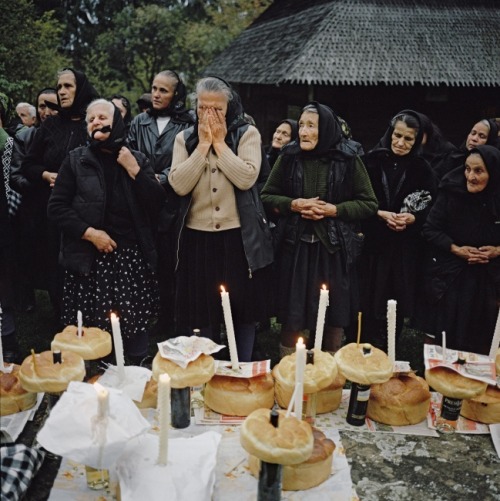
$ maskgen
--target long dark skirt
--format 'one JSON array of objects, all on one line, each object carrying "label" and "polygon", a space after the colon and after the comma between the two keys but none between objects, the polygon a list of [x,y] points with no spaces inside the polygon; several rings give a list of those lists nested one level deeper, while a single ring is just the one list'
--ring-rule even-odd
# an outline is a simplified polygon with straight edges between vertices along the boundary
[{"label": "long dark skirt", "polygon": [[279,258],[278,269],[279,276],[278,295],[278,322],[285,324],[292,330],[297,331],[305,329],[315,330],[318,312],[320,289],[324,283],[329,290],[329,306],[326,312],[325,324],[328,326],[347,327],[358,309],[358,295],[357,284],[354,267],[346,271],[339,251],[331,255],[320,242],[308,243],[300,241],[297,245],[284,244]]},{"label": "long dark skirt", "polygon": [[159,295],[156,275],[150,270],[138,246],[129,248],[118,248],[110,254],[99,254],[89,275],[85,276],[65,271],[62,324],[67,325],[76,325],[78,309],[82,312],[84,326],[98,327],[111,333],[110,313],[114,312],[119,316],[125,354],[129,356],[145,356],[148,351],[148,333],[151,321],[156,318],[159,308]]},{"label": "long dark skirt", "polygon": [[218,326],[224,322],[220,294],[222,284],[229,294],[234,325],[252,323],[267,318],[268,312],[267,292],[270,269],[266,268],[250,273],[244,251],[240,228],[219,232],[206,232],[184,228],[179,255],[179,262],[176,280],[176,319],[178,328],[202,328],[212,326]]}]

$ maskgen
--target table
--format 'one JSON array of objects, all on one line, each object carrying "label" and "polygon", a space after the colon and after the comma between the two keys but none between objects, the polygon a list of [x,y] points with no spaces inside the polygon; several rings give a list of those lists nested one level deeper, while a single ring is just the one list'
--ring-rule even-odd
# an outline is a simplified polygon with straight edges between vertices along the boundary
[{"label": "table", "polygon": [[[475,435],[457,434],[434,437],[340,430],[340,435],[351,469],[351,478],[360,500],[367,501],[409,500],[414,501],[455,501],[464,500],[489,501],[500,500],[500,460],[494,448],[490,435]],[[25,496],[25,501],[42,501],[48,498],[55,477],[62,459],[49,453]],[[33,422],[29,422],[18,441],[30,446],[36,438],[36,434],[47,413],[47,400],[43,400]]]}]

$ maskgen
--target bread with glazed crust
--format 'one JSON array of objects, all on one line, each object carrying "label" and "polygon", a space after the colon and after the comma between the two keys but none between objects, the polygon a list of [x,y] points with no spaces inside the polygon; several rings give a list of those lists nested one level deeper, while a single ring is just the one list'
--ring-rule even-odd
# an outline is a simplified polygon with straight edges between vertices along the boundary
[{"label": "bread with glazed crust", "polygon": [[288,465],[304,462],[310,457],[313,451],[314,439],[311,426],[305,421],[299,420],[293,416],[286,417],[286,411],[278,410],[278,424],[276,428],[270,421],[270,409],[255,409],[244,421],[240,429],[240,441],[243,448],[250,454],[255,456],[261,460],[270,463]]},{"label": "bread with glazed crust", "polygon": [[71,381],[83,381],[85,374],[85,369],[84,362],[81,356],[71,351],[62,351],[61,354],[62,363],[53,363],[53,351],[46,351],[38,354],[33,354],[26,357],[21,366],[19,373],[19,377],[22,387],[26,390],[32,392],[41,392],[58,393],[66,390]]},{"label": "bread with glazed crust", "polygon": [[206,405],[211,409],[218,413],[233,416],[247,416],[257,409],[263,408],[270,409],[274,406],[274,385],[271,373],[248,378],[241,378],[226,376],[215,375],[206,385],[204,391],[204,400]]},{"label": "bread with glazed crust", "polygon": [[78,354],[85,360],[94,360],[105,357],[111,353],[112,349],[112,339],[110,333],[95,327],[82,327],[83,335],[78,338],[77,331],[77,327],[73,325],[69,325],[61,332],[56,334],[51,344],[52,351],[56,350],[65,351],[72,351]]},{"label": "bread with glazed crust", "polygon": [[13,366],[11,372],[6,372],[0,371],[0,416],[4,416],[27,410],[31,408],[35,405],[37,398],[37,393],[26,391],[21,385],[18,375],[20,368],[20,366],[16,364],[6,364],[7,367]]},{"label": "bread with glazed crust", "polygon": [[190,362],[185,369],[174,362],[161,356],[158,351],[153,360],[152,366],[153,378],[158,382],[160,374],[167,373],[171,379],[171,387],[177,389],[196,386],[204,384],[212,378],[215,372],[215,365],[213,357],[209,355],[202,354],[195,360]]},{"label": "bread with glazed crust", "polygon": [[436,391],[449,398],[458,399],[469,399],[477,396],[485,392],[488,385],[484,382],[469,378],[463,376],[450,368],[438,366],[425,371],[425,378],[430,387]]},{"label": "bread with glazed crust", "polygon": [[[367,343],[363,344],[351,343],[344,346],[337,351],[334,356],[337,362],[338,368],[341,374],[347,379],[358,384],[367,385],[382,383],[390,379],[393,373],[393,364],[385,353],[381,350]],[[370,350],[369,354],[364,354],[363,347]]]},{"label": "bread with glazed crust", "polygon": [[486,424],[493,424],[500,423],[500,389],[496,386],[492,385],[488,385],[486,392],[476,397],[470,399],[466,399],[462,401],[461,415],[471,420]]},{"label": "bread with glazed crust", "polygon": [[[335,448],[334,442],[327,438],[322,432],[313,427],[314,444],[311,456],[303,462],[296,464],[283,466],[282,485],[282,490],[289,491],[306,490],[321,484],[328,479],[332,472],[333,453]],[[249,454],[249,471],[258,479],[260,467],[260,461],[255,455]]]},{"label": "bread with glazed crust", "polygon": [[419,423],[426,418],[429,408],[431,396],[427,382],[422,378],[412,373],[407,374],[397,374],[384,383],[371,385],[370,394],[366,415],[371,419],[380,423],[395,426],[405,426]]}]

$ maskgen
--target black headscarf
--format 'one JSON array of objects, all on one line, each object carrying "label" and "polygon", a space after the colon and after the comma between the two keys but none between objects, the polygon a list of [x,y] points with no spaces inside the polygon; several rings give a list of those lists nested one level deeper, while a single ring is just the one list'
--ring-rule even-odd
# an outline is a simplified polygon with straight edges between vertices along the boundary
[{"label": "black headscarf", "polygon": [[[38,107],[39,97],[43,94],[54,94],[57,98],[57,91],[55,88],[47,87],[41,90],[37,93],[35,102],[36,112],[37,124],[41,123],[40,115],[39,114]],[[51,106],[49,106],[47,101],[45,101],[45,103],[48,107],[52,109],[54,104],[54,103],[50,102]]]},{"label": "black headscarf", "polygon": [[[289,125],[291,129],[291,138],[288,144],[298,141],[298,123],[296,120],[288,119],[283,119],[277,125],[276,129],[281,125],[285,123]],[[281,151],[282,147],[278,148],[273,147],[271,140],[271,144],[268,148],[266,153],[268,157],[269,162],[271,166],[275,163]]]},{"label": "black headscarf", "polygon": [[64,108],[60,106],[60,101],[58,95],[58,105],[51,103],[47,104],[49,107],[58,111],[60,116],[67,119],[79,118],[84,119],[86,114],[86,110],[91,101],[99,98],[99,94],[88,80],[86,76],[83,72],[67,67],[62,70],[63,72],[68,71],[72,72],[75,76],[76,86],[75,98],[71,106]]},{"label": "black headscarf", "polygon": [[[245,117],[243,106],[239,95],[231,86],[231,85],[220,77],[211,76],[205,78],[215,78],[223,82],[227,86],[231,93],[231,98],[228,102],[228,106],[225,118],[226,122],[227,132],[225,140],[226,143],[234,152],[237,145],[233,145],[235,135],[231,133],[235,131],[240,127],[246,125],[249,123]],[[198,120],[197,109],[196,112],[196,121],[193,127],[193,131],[186,140],[186,148],[189,154],[191,154],[197,146],[199,141],[198,130]]]},{"label": "black headscarf", "polygon": [[120,94],[113,94],[109,100],[112,101],[113,99],[117,99],[120,100],[124,107],[126,111],[125,117],[122,117],[125,125],[127,127],[129,127],[132,120],[131,104],[128,98]]},{"label": "black headscarf", "polygon": [[421,147],[424,131],[424,125],[422,122],[422,115],[414,110],[406,109],[397,113],[391,120],[390,124],[388,128],[382,137],[373,149],[383,148],[388,150],[392,153],[391,143],[392,141],[392,135],[394,130],[393,121],[398,117],[402,115],[407,115],[411,116],[416,119],[419,125],[418,131],[416,137],[415,142],[410,151],[406,156],[412,156],[417,155],[421,153]]},{"label": "black headscarf", "polygon": [[302,109],[303,114],[308,106],[313,106],[318,111],[319,119],[319,125],[318,142],[315,148],[309,151],[305,151],[300,148],[300,140],[293,144],[287,145],[283,148],[283,154],[299,154],[305,158],[328,157],[337,151],[336,146],[341,141],[343,136],[339,121],[335,117],[333,110],[329,107],[313,100]]},{"label": "black headscarf", "polygon": [[114,111],[112,125],[110,126],[106,126],[99,130],[103,132],[110,131],[109,137],[102,141],[94,139],[94,135],[98,130],[93,131],[90,144],[90,148],[95,151],[101,151],[106,150],[111,152],[116,156],[121,147],[125,145],[126,137],[126,128],[119,109],[113,104]]},{"label": "black headscarf", "polygon": [[187,95],[187,90],[185,85],[179,75],[174,70],[169,70],[167,71],[173,75],[167,75],[173,79],[177,79],[177,83],[172,100],[166,108],[159,110],[157,110],[151,105],[147,112],[150,116],[157,117],[171,116],[180,121],[191,122],[192,120],[188,113],[188,111],[185,106]]}]

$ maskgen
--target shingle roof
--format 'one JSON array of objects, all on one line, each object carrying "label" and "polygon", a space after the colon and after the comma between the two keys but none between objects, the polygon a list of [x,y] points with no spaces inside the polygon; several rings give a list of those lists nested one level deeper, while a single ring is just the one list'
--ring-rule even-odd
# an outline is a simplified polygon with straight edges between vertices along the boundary
[{"label": "shingle roof", "polygon": [[373,85],[382,83],[390,85],[413,85],[500,86],[500,0],[321,0],[309,1],[277,0],[225,50],[205,70],[204,74],[217,74],[235,83],[262,84],[299,83],[331,85]]}]

